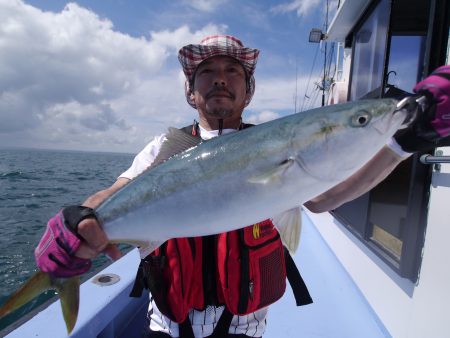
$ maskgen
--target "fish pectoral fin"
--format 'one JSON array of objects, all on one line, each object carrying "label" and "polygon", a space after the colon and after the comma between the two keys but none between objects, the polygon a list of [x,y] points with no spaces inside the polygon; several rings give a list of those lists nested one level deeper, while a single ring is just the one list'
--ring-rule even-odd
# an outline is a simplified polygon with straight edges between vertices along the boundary
[{"label": "fish pectoral fin", "polygon": [[298,248],[300,240],[301,228],[301,212],[300,207],[297,207],[286,211],[272,218],[272,222],[277,228],[280,234],[283,243],[287,248],[291,254],[294,254]]},{"label": "fish pectoral fin", "polygon": [[268,184],[280,181],[287,169],[291,167],[296,161],[292,158],[288,158],[276,166],[277,167],[272,168],[265,172],[249,178],[248,182],[258,184]]},{"label": "fish pectoral fin", "polygon": [[77,276],[66,279],[57,279],[53,281],[53,286],[57,291],[59,295],[63,316],[65,321],[68,334],[71,333],[76,323],[78,314],[79,306],[79,300],[80,278]]}]

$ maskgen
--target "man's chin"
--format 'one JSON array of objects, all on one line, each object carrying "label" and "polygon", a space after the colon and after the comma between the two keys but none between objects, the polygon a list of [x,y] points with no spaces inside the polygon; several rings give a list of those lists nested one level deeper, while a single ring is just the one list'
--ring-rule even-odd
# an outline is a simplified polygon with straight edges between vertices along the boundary
[{"label": "man's chin", "polygon": [[216,109],[207,109],[206,114],[211,117],[220,118],[222,119],[230,117],[233,115],[233,110],[231,109],[218,108]]}]

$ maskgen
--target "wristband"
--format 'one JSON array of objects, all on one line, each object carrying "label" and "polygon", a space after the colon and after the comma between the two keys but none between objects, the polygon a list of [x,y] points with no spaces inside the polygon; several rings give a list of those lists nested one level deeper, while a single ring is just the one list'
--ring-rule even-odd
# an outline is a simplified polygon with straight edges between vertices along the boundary
[{"label": "wristband", "polygon": [[64,208],[62,212],[66,226],[78,236],[78,226],[81,221],[87,218],[93,218],[97,220],[97,217],[94,209],[87,207],[78,205],[69,206]]},{"label": "wristband", "polygon": [[394,137],[391,137],[389,141],[387,142],[386,146],[397,155],[400,157],[405,159],[411,156],[412,154],[412,153],[404,151],[400,145],[397,142]]}]

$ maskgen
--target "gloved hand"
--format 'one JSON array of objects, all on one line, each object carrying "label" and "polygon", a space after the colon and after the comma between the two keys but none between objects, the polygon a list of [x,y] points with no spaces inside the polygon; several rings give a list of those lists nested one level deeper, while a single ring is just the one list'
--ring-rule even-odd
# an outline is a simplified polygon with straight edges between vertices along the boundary
[{"label": "gloved hand", "polygon": [[438,67],[433,73],[417,84],[414,88],[414,92],[427,98],[427,102],[424,111],[419,112],[419,116],[412,123],[408,128],[400,130],[393,136],[395,140],[405,152],[429,151],[436,147],[439,140],[450,135],[450,65]]},{"label": "gloved hand", "polygon": [[35,258],[38,266],[41,271],[48,273],[54,278],[63,277],[70,277],[83,274],[89,270],[91,266],[91,260],[79,258],[74,255],[81,243],[81,239],[77,234],[77,226],[83,219],[96,216],[92,209],[81,206],[72,206],[65,208],[49,220],[46,230],[35,251]]}]

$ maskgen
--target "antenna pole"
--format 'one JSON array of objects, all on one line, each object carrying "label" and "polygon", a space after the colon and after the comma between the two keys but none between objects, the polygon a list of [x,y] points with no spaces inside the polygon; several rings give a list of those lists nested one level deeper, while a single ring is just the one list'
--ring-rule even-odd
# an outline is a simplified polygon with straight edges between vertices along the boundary
[{"label": "antenna pole", "polygon": [[[325,45],[324,52],[324,65],[323,72],[322,91],[322,106],[325,106],[325,93],[326,71],[327,51],[327,44],[326,40],[323,40]],[[327,0],[326,3],[326,9],[325,28],[325,33],[327,32],[328,26],[328,14],[329,4],[329,0]]]}]

